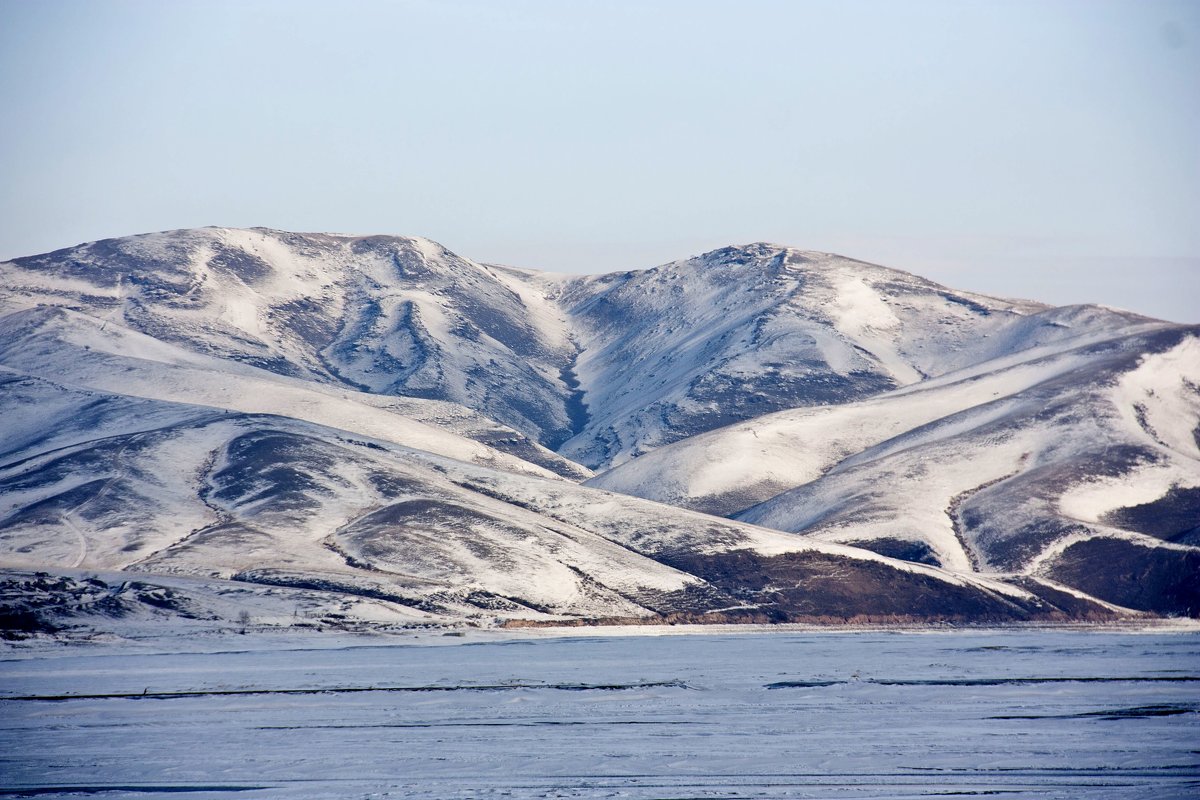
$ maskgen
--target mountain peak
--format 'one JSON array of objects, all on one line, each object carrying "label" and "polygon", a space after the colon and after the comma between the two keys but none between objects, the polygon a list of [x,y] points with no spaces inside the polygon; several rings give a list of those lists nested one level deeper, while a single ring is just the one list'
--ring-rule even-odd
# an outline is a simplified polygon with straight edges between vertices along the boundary
[{"label": "mountain peak", "polygon": [[707,263],[728,264],[743,264],[768,260],[778,258],[793,250],[785,245],[766,242],[754,242],[749,244],[735,245],[729,245],[702,253],[696,259]]}]

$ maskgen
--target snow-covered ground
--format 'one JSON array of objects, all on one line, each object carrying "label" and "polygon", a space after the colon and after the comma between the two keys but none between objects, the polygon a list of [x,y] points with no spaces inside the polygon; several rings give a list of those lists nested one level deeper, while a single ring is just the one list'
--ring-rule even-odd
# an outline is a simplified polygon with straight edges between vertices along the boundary
[{"label": "snow-covered ground", "polygon": [[660,637],[470,631],[462,638],[426,632],[386,638],[238,636],[190,641],[70,647],[20,645],[0,654],[0,797],[75,796],[294,798],[356,797],[898,798],[992,794],[1018,798],[1193,798],[1200,775],[1200,632],[1119,633],[1083,631],[879,633],[760,632]]}]

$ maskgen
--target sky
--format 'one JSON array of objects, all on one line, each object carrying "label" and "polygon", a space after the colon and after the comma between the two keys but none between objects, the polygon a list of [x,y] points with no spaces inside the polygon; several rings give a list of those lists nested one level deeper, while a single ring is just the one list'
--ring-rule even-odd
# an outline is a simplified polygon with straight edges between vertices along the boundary
[{"label": "sky", "polygon": [[1200,322],[1200,2],[1185,0],[705,1],[433,1],[0,0],[0,259],[38,253],[98,238],[205,225],[427,236],[474,260],[567,272],[601,272],[649,267],[725,245],[763,241],[838,253],[914,272],[957,288],[1056,303],[1098,302],[1180,322]]}]

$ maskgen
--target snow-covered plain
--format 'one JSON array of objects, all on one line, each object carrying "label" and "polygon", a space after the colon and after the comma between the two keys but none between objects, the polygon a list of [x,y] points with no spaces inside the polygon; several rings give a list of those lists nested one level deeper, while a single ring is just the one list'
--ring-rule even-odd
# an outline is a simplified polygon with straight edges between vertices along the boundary
[{"label": "snow-covered plain", "polygon": [[288,637],[257,635],[191,640],[186,647],[160,641],[68,648],[27,644],[0,653],[0,797],[460,798],[465,797],[686,798],[907,798],[996,794],[1016,798],[1194,798],[1200,778],[1200,632],[836,632],[781,631],[644,636],[468,631],[461,639],[428,632],[392,637]]}]

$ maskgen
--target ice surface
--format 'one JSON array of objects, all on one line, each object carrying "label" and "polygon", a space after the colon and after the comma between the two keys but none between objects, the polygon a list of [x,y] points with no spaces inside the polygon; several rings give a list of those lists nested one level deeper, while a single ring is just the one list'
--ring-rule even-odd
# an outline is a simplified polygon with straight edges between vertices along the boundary
[{"label": "ice surface", "polygon": [[1193,798],[1200,775],[1200,633],[1009,632],[964,633],[760,633],[707,635],[527,637],[471,632],[465,637],[343,640],[333,649],[323,642],[250,636],[195,644],[197,653],[153,644],[6,652],[0,663],[0,796],[81,796],[291,798],[361,797],[788,798],[906,798],[992,794],[1017,798]]}]

